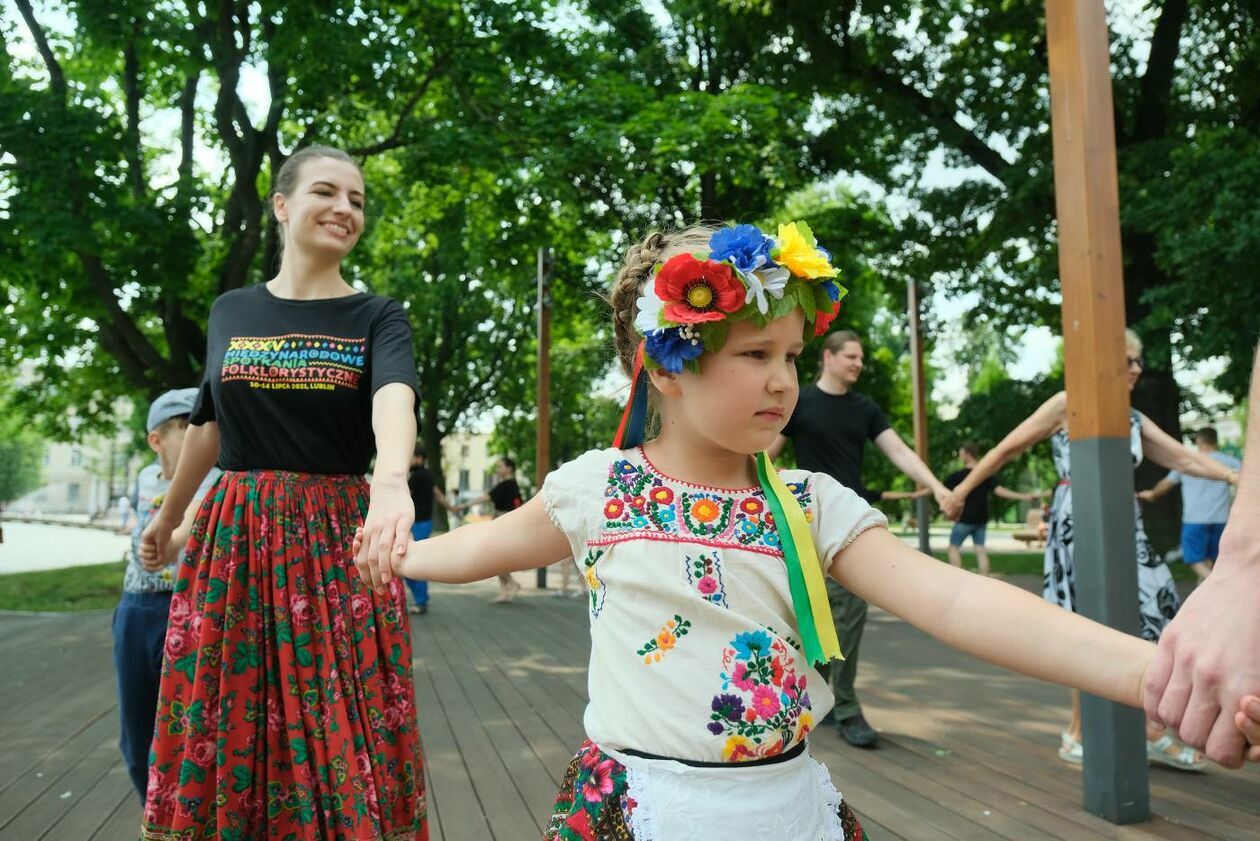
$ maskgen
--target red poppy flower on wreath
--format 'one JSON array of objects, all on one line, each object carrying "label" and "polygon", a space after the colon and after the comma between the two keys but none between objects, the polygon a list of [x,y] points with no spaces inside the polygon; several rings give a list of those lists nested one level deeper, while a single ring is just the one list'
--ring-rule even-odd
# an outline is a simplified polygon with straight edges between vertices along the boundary
[{"label": "red poppy flower on wreath", "polygon": [[665,304],[663,315],[666,320],[679,324],[692,324],[723,320],[727,314],[738,311],[744,304],[745,290],[735,277],[729,264],[706,260],[701,261],[689,254],[680,254],[668,260],[657,274],[654,287],[656,294]]},{"label": "red poppy flower on wreath", "polygon": [[816,315],[814,336],[817,337],[824,334],[838,315],[841,305],[839,301],[833,303],[830,313],[820,310]]}]

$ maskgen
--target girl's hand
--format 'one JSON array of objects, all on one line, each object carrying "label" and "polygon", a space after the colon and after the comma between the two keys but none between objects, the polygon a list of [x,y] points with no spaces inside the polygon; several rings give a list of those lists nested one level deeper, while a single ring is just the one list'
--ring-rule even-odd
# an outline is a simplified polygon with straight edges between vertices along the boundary
[{"label": "girl's hand", "polygon": [[956,491],[949,494],[941,503],[940,506],[943,512],[948,519],[956,521],[961,514],[964,506],[965,498]]},{"label": "girl's hand", "polygon": [[1254,762],[1260,762],[1260,697],[1252,695],[1243,697],[1240,702],[1240,709],[1235,718],[1235,722],[1249,744],[1244,756],[1247,761]]},{"label": "girl's hand", "polygon": [[353,552],[356,566],[363,581],[374,589],[379,596],[387,593],[387,586],[394,574],[394,556],[401,556],[406,553],[415,514],[408,488],[404,482],[373,483],[370,492],[369,510],[361,530],[361,539],[356,539],[357,549]]}]

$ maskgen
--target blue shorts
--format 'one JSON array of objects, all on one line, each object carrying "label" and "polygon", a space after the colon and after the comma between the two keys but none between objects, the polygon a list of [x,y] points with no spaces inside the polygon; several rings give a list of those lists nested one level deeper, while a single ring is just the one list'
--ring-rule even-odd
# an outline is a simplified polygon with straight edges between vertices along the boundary
[{"label": "blue shorts", "polygon": [[969,535],[974,545],[978,547],[984,547],[986,538],[986,524],[972,524],[957,522],[952,527],[950,539],[950,545],[960,547]]},{"label": "blue shorts", "polygon": [[1225,524],[1209,523],[1183,523],[1181,535],[1181,545],[1183,556],[1183,561],[1188,564],[1200,563],[1206,560],[1215,560],[1219,553],[1219,542],[1225,528]]}]

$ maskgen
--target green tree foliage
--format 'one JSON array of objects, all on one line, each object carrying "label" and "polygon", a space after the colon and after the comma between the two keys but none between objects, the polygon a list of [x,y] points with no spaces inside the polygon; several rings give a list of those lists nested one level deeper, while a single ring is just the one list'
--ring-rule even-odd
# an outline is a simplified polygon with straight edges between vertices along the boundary
[{"label": "green tree foliage", "polygon": [[13,388],[7,384],[0,388],[0,509],[41,485],[41,469],[45,446],[44,441],[30,426],[26,418],[12,405]]},{"label": "green tree foliage", "polygon": [[[895,254],[907,272],[956,292],[980,292],[968,322],[990,321],[1002,326],[1044,323],[1057,328],[1057,268],[1044,4],[906,0],[874,6],[778,0],[727,0],[731,15],[758,22],[781,55],[785,88],[819,97],[818,118],[827,124],[810,146],[825,170],[861,174],[916,212],[903,218]],[[1255,209],[1248,192],[1254,182],[1260,91],[1254,83],[1260,52],[1254,6],[1167,0],[1126,6],[1112,16],[1112,49],[1128,319],[1145,337],[1150,366],[1134,400],[1164,428],[1175,429],[1179,394],[1171,375],[1170,341],[1177,335],[1181,357],[1193,361],[1220,354],[1231,362],[1220,384],[1239,396],[1260,324],[1253,283],[1238,283],[1236,258],[1254,237]],[[924,179],[924,172],[934,160],[954,169],[949,178]]]}]

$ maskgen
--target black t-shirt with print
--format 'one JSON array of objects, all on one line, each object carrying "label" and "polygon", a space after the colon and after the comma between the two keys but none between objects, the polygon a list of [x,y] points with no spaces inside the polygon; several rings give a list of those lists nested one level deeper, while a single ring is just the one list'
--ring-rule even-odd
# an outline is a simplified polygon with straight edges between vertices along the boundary
[{"label": "black t-shirt with print", "polygon": [[504,513],[520,507],[523,503],[521,491],[516,479],[506,479],[495,485],[488,493],[496,513]]},{"label": "black t-shirt with print", "polygon": [[[992,476],[979,484],[965,499],[963,511],[959,518],[959,522],[970,525],[986,525],[989,519],[989,495],[998,485],[998,479]],[[952,473],[945,479],[943,485],[952,490],[962,483],[970,473],[970,468],[958,470]]]},{"label": "black t-shirt with print", "polygon": [[793,439],[798,468],[828,474],[847,487],[868,499],[861,477],[865,442],[874,439],[890,426],[883,412],[870,398],[852,391],[839,395],[830,394],[811,384],[801,392],[796,408],[782,433]]},{"label": "black t-shirt with print", "polygon": [[403,306],[389,298],[361,293],[334,299],[296,300],[277,298],[261,284],[225,293],[215,301],[209,317],[206,374],[190,420],[194,425],[217,420],[220,433],[219,466],[225,470],[265,469],[315,473],[360,475],[366,472],[376,447],[371,418],[372,397],[384,384],[403,383],[416,390],[417,380],[410,326]]}]

